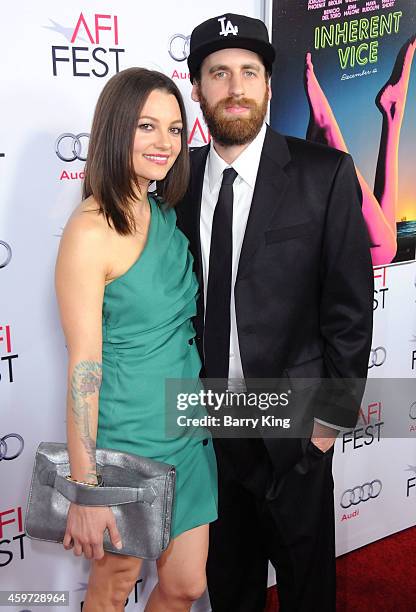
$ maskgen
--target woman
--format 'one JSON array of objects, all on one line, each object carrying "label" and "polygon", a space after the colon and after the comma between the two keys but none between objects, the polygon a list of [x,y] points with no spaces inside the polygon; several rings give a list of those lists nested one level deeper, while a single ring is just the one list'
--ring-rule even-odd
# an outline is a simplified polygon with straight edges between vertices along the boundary
[{"label": "woman", "polygon": [[[68,447],[72,479],[97,484],[95,448],[111,448],[153,458],[176,465],[177,478],[170,545],[157,562],[159,580],[147,603],[147,612],[187,611],[205,589],[205,567],[208,545],[208,523],[217,518],[216,464],[211,439],[204,429],[195,436],[180,435],[168,439],[165,435],[165,378],[197,379],[200,367],[191,319],[195,314],[196,281],[186,238],[176,227],[173,205],[183,196],[187,186],[189,168],[185,109],[179,91],[173,82],[162,73],[133,67],[117,74],[107,83],[97,103],[91,132],[84,188],[84,200],[73,213],[64,231],[57,262],[56,285],[61,317],[69,354],[67,416]],[[88,507],[70,504],[63,547],[92,560],[84,612],[121,610],[139,574],[142,561],[134,557],[103,552],[102,532],[108,527],[113,544],[123,547],[111,508]],[[148,193],[149,184],[157,180],[159,194],[168,205],[162,205]]]}]

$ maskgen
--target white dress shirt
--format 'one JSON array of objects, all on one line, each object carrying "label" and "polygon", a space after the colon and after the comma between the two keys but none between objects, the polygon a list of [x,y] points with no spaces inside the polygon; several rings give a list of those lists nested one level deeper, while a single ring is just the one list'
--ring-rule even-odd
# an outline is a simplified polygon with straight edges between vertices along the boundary
[{"label": "white dress shirt", "polygon": [[[241,249],[252,199],[266,131],[266,124],[264,124],[255,138],[233,163],[232,166],[238,174],[233,184],[232,255],[232,287],[230,305],[231,328],[230,335],[229,371],[229,379],[244,379],[239,347],[235,307],[234,289]],[[204,288],[204,303],[206,306],[206,299],[208,280],[211,233],[213,217],[222,181],[223,170],[230,167],[217,153],[212,140],[206,164],[203,185],[200,221],[200,234],[203,274]]]},{"label": "white dress shirt", "polygon": [[[206,300],[208,281],[211,234],[214,211],[218,198],[224,169],[231,167],[238,173],[233,185],[232,255],[232,287],[230,303],[230,321],[231,325],[230,336],[229,365],[229,389],[235,391],[244,389],[244,377],[239,346],[235,306],[234,288],[242,245],[251,204],[263,146],[266,133],[265,122],[256,137],[230,166],[217,153],[212,139],[206,163],[203,184],[200,220],[200,239],[202,260],[204,291],[204,304],[206,308]],[[318,419],[314,419],[320,423],[340,429],[342,428]]]}]

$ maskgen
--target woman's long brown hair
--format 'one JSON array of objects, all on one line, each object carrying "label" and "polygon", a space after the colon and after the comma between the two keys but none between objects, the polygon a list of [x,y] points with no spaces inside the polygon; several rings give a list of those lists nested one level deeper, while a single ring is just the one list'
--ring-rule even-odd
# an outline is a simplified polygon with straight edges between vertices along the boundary
[{"label": "woman's long brown hair", "polygon": [[139,188],[138,180],[134,171],[133,158],[133,145],[139,116],[150,93],[156,89],[164,91],[174,96],[179,104],[183,126],[181,138],[181,152],[164,180],[158,182],[158,195],[170,206],[177,204],[186,192],[189,178],[189,155],[187,143],[187,130],[186,113],[183,100],[179,90],[172,80],[162,73],[137,67],[124,70],[115,75],[108,81],[100,95],[96,105],[90,137],[83,188],[83,199],[92,195],[97,202],[100,212],[105,215],[108,223],[121,235],[133,234],[136,229],[131,203],[135,200],[135,188]]}]

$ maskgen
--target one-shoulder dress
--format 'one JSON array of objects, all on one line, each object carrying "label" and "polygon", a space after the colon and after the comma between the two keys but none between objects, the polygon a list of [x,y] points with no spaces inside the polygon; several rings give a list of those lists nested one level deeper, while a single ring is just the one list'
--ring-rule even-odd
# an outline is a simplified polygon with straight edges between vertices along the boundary
[{"label": "one-shoulder dress", "polygon": [[201,427],[191,435],[182,429],[181,434],[167,436],[165,428],[166,417],[165,379],[198,379],[201,363],[194,339],[195,333],[191,319],[195,315],[198,284],[192,268],[193,261],[186,238],[176,226],[176,213],[149,197],[151,216],[146,244],[138,260],[121,276],[107,284],[104,291],[102,328],[103,336],[103,372],[99,398],[97,448],[110,448],[144,456],[175,465],[176,469],[176,484],[171,533],[172,538],[199,525],[214,521],[217,517],[217,472],[215,455],[209,431]]}]

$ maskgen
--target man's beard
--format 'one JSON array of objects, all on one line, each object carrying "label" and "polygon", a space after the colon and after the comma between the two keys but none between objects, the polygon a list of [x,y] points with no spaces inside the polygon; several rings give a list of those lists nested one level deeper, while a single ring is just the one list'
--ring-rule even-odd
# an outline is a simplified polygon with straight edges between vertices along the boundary
[{"label": "man's beard", "polygon": [[[243,145],[252,141],[261,129],[267,112],[268,104],[268,93],[267,88],[261,105],[254,100],[249,98],[240,98],[228,97],[220,101],[214,106],[210,106],[207,100],[199,89],[199,99],[202,112],[210,133],[214,140],[220,144],[227,146],[239,145]],[[237,116],[233,117],[225,116],[224,111],[227,106],[235,106],[238,105],[250,108],[250,117],[244,117]]]}]

